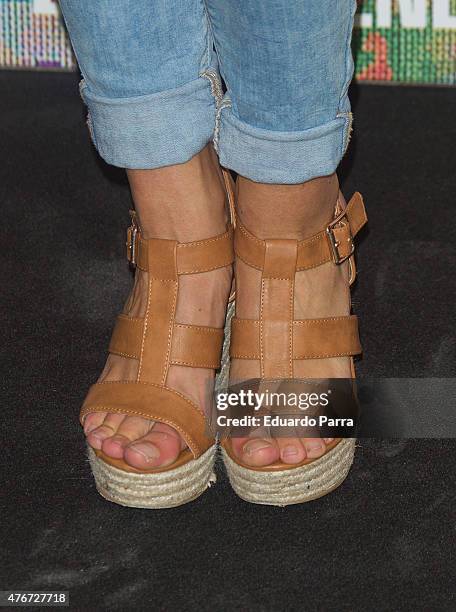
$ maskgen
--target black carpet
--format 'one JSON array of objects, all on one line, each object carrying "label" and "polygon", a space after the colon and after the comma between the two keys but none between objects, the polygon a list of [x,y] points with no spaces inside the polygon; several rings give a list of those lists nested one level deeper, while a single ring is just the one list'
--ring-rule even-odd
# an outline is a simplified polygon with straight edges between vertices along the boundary
[{"label": "black carpet", "polygon": [[[250,505],[236,498],[220,468],[218,483],[196,502],[174,510],[150,511],[127,509],[103,501],[95,491],[77,418],[83,396],[102,366],[113,321],[127,294],[132,279],[124,258],[124,232],[128,222],[129,195],[123,172],[103,165],[89,142],[74,75],[0,72],[0,170],[2,305],[2,433],[1,572],[0,589],[69,590],[73,610],[305,610],[340,611],[455,610],[455,492],[456,444],[445,440],[362,440],[351,475],[336,493],[312,503],[283,509]],[[370,223],[358,249],[359,278],[354,295],[355,312],[360,316],[365,354],[358,372],[375,376],[455,377],[455,297],[456,90],[365,86],[354,88],[355,134],[350,152],[342,164],[345,195],[359,189],[365,196]]]}]

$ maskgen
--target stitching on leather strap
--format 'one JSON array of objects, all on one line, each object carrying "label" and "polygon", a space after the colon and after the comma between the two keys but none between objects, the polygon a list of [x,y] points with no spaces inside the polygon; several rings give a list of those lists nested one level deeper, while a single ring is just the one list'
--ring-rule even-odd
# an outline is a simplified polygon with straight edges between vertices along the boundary
[{"label": "stitching on leather strap", "polygon": [[289,372],[291,379],[293,376],[293,329],[294,307],[294,280],[290,280],[289,303],[289,356]]},{"label": "stitching on leather strap", "polygon": [[150,386],[160,389],[165,389],[178,396],[187,402],[191,406],[197,410],[204,418],[206,418],[205,414],[199,406],[193,402],[183,394],[176,390],[171,388],[154,383],[143,381],[125,380],[120,381],[101,381],[95,384],[98,385],[121,384],[134,384]]},{"label": "stitching on leather strap", "polygon": [[351,352],[347,351],[348,352],[335,353],[331,352],[324,354],[309,354],[294,356],[293,359],[296,360],[319,359],[322,358],[326,358],[346,356],[353,356],[358,354],[358,352],[352,351]]},{"label": "stitching on leather strap", "polygon": [[221,266],[217,265],[217,266],[199,268],[188,270],[184,272],[181,271],[177,273],[179,276],[184,275],[199,273],[212,271],[218,269],[232,265],[232,261]]},{"label": "stitching on leather strap", "polygon": [[196,361],[194,362],[189,362],[181,360],[175,359],[171,359],[170,361],[170,365],[188,366],[191,367],[198,368],[217,369],[220,367],[220,363],[201,363]]},{"label": "stitching on leather strap", "polygon": [[[260,320],[240,319],[234,318],[232,322],[233,323],[232,336],[232,344],[236,346],[239,342],[236,338],[237,329],[240,333],[245,333],[242,327],[249,326],[251,334],[258,334],[256,343],[259,342],[260,354],[255,351],[255,346],[252,342],[252,352],[248,352],[250,347],[246,346],[246,338],[241,339],[239,349],[240,347],[241,351],[235,350],[230,351],[231,358],[237,359],[261,360],[261,337],[262,329]],[[330,325],[328,332],[332,329],[331,323],[341,323],[346,324],[348,332],[357,333],[357,319],[356,315],[348,315],[344,316],[330,317],[313,319],[295,320],[291,321],[291,331],[295,332],[306,327],[320,329],[325,329],[329,323]],[[335,347],[336,352],[305,352],[298,355],[294,355],[295,343],[298,339],[293,332],[290,341],[292,360],[345,356],[360,354],[361,350],[357,336],[345,340],[349,346],[356,347],[342,352]]]},{"label": "stitching on leather strap", "polygon": [[128,358],[139,360],[139,359],[138,355],[130,354],[125,352],[114,350],[110,348],[109,351],[110,354],[112,354]]},{"label": "stitching on leather strap", "polygon": [[349,319],[357,319],[356,315],[344,315],[346,316],[331,317],[321,318],[297,320],[293,320],[293,325],[317,325],[321,323],[324,323],[328,321],[341,321]]},{"label": "stitching on leather strap", "polygon": [[144,317],[144,322],[142,338],[141,343],[141,349],[139,359],[139,364],[138,371],[136,379],[138,383],[141,377],[142,369],[143,357],[148,326],[151,299],[152,285],[151,279],[148,279],[148,293],[146,311]]},{"label": "stitching on leather strap", "polygon": [[204,240],[191,242],[187,243],[178,243],[177,248],[178,250],[188,248],[203,246],[223,240],[229,238],[232,233],[231,228],[224,233],[218,236]]},{"label": "stitching on leather strap", "polygon": [[164,364],[162,380],[162,385],[165,385],[167,376],[169,370],[172,341],[174,326],[174,322],[177,304],[177,299],[179,287],[179,281],[177,280],[174,287],[171,312],[170,317],[168,332],[168,339],[166,353],[164,359]]},{"label": "stitching on leather strap", "polygon": [[197,330],[208,333],[220,333],[220,332],[222,328],[207,327],[188,324],[175,323],[174,326],[178,328],[187,329],[192,329]]},{"label": "stitching on leather strap", "polygon": [[[230,226],[227,231],[215,237],[202,240],[185,243],[176,243],[176,249],[178,268],[178,275],[185,274],[192,274],[215,270],[232,264],[234,259],[233,253],[230,254],[232,242],[233,229]],[[226,252],[223,252],[222,261],[214,266],[212,261],[206,264],[198,265],[189,270],[185,268],[185,260],[187,252],[190,258],[192,255],[191,251],[194,251],[193,256],[197,258],[202,256],[197,250],[203,250],[208,247],[220,244],[220,249],[223,242]],[[137,242],[137,254],[135,264],[141,270],[148,271],[147,256],[149,245],[149,241],[143,238],[138,233]],[[159,243],[161,239],[153,239],[154,243]],[[208,258],[207,253],[203,253],[203,262],[205,257]],[[182,265],[183,269],[179,270]],[[161,242],[169,242],[165,240]]]}]

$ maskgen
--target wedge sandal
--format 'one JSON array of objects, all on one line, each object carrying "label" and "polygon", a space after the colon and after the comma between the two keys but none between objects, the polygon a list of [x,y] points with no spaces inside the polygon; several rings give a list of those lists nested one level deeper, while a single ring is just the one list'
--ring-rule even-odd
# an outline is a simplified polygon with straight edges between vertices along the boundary
[{"label": "wedge sandal", "polygon": [[[355,315],[305,320],[293,320],[293,292],[296,271],[304,271],[331,261],[336,266],[349,259],[349,285],[355,281],[354,238],[367,221],[363,200],[359,192],[355,194],[346,206],[338,201],[332,221],[321,232],[303,241],[274,239],[260,240],[247,230],[237,218],[235,232],[235,255],[245,264],[262,272],[260,320],[233,318],[231,324],[230,358],[258,361],[261,374],[260,381],[290,380],[294,378],[294,364],[297,360],[347,356],[351,357],[351,376],[355,378],[353,356],[361,352],[357,319]],[[232,487],[239,496],[248,502],[281,506],[305,502],[323,496],[338,487],[346,477],[354,458],[355,438],[337,438],[327,447],[324,455],[317,459],[306,459],[302,463],[291,465],[278,461],[271,465],[259,468],[246,465],[234,454],[230,436],[222,439],[222,451],[224,462]]]},{"label": "wedge sandal", "polygon": [[224,329],[178,323],[175,318],[180,276],[188,274],[197,274],[231,265],[234,258],[231,227],[223,234],[204,240],[187,243],[161,239],[143,239],[133,212],[127,239],[128,258],[132,265],[147,274],[148,295],[144,318],[131,316],[131,305],[118,317],[109,346],[110,353],[136,360],[137,374],[134,380],[110,381],[95,383],[90,389],[80,412],[81,425],[88,414],[101,411],[142,417],[170,425],[182,436],[187,446],[172,465],[148,470],[135,469],[120,459],[114,459],[88,446],[89,459],[97,489],[104,498],[121,505],[142,508],[167,508],[181,505],[198,497],[215,481],[214,466],[216,447],[214,438],[209,432],[203,410],[186,396],[166,384],[170,365],[203,368],[219,369],[224,335]]}]

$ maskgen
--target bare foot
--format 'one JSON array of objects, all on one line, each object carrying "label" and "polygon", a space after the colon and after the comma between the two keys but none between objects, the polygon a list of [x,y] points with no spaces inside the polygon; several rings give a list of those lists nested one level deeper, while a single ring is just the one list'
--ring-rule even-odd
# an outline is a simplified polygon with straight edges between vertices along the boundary
[{"label": "bare foot", "polygon": [[[287,190],[290,186],[258,186],[242,178],[238,205],[244,225],[259,238],[290,238],[301,240],[319,232],[332,218],[338,192],[338,180],[335,176],[315,179],[314,186],[300,193],[299,188],[305,186],[291,186],[290,196]],[[350,298],[348,261],[340,265],[327,263],[315,268],[297,273],[295,280],[294,319],[303,319],[349,315],[350,311]],[[333,438],[232,438],[233,451],[243,463],[256,467],[269,465],[279,460],[287,464],[297,464],[306,459],[314,459],[323,455]],[[245,319],[260,319],[261,272],[236,260],[236,316]],[[350,357],[332,358],[295,361],[294,376],[298,378],[351,378]],[[230,379],[236,382],[260,377],[259,362],[235,359],[231,364]],[[274,202],[274,207],[262,209],[260,202]],[[270,187],[279,189],[275,194],[269,191]],[[309,209],[304,208],[309,201]],[[241,198],[245,192],[245,201]]]},{"label": "bare foot", "polygon": [[[139,469],[163,466],[173,463],[186,445],[177,432],[166,424],[153,422],[143,418],[98,412],[87,415],[84,424],[84,430],[90,445],[95,449],[101,449],[110,457],[123,459],[130,465]],[[226,305],[231,284],[231,268],[225,268],[201,274],[181,276],[179,295],[175,321],[189,324],[222,327],[225,319]],[[167,378],[167,386],[183,393],[208,413],[211,407],[214,378],[213,370],[178,366],[171,366]],[[135,360],[110,354],[99,380],[135,380],[139,363]],[[147,296],[147,273],[138,270],[134,289],[127,304],[131,303],[130,316],[142,316]]]},{"label": "bare foot", "polygon": [[[217,159],[210,145],[197,156],[185,164],[155,170],[129,171],[129,179],[144,238],[163,238],[186,242],[208,238],[226,232],[225,194]],[[84,419],[84,430],[89,444],[112,458],[122,459],[131,466],[140,469],[166,466],[172,464],[186,445],[180,436],[172,427],[143,418],[98,412],[90,414]],[[176,315],[176,322],[214,327],[223,327],[233,271],[230,266],[205,273],[180,276]],[[165,385],[182,393],[208,413],[211,408],[214,372],[210,369],[170,366]],[[110,354],[99,381],[136,380],[139,364],[137,360]],[[147,272],[136,269],[134,286],[123,311],[133,317],[143,317],[146,309],[148,281]]]}]

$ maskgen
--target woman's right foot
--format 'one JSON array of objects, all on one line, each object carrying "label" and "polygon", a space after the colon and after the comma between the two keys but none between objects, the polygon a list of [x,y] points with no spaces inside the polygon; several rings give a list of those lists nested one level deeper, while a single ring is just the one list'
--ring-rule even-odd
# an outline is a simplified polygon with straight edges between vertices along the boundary
[{"label": "woman's right foot", "polygon": [[[156,423],[144,418],[98,412],[89,414],[84,421],[84,429],[88,442],[94,449],[101,450],[110,457],[124,460],[130,465],[139,469],[165,466],[173,463],[186,445],[178,433],[171,427],[163,423]],[[181,283],[176,319],[190,324],[214,327],[223,327],[225,318],[226,306],[231,285],[231,271],[228,267],[223,269],[196,275],[188,275]],[[166,384],[191,399],[208,414],[211,408],[214,379],[213,370],[171,365]],[[116,355],[109,355],[106,365],[98,381],[135,380],[137,373],[137,361]],[[147,299],[142,282],[138,280],[133,293],[133,313],[140,311]],[[146,274],[138,270],[136,274],[140,276]]]},{"label": "woman's right foot", "polygon": [[[141,221],[144,238],[152,237],[174,239],[180,242],[190,242],[221,234],[226,231],[225,193],[215,157],[211,148],[207,147],[187,164],[162,169],[157,179],[157,171],[135,171],[129,173],[130,183]],[[137,470],[172,465],[186,445],[176,430],[163,423],[155,423],[148,419],[103,412],[89,413],[84,420],[84,431],[90,445],[110,457],[123,460]],[[223,268],[197,274],[187,274],[180,277],[175,321],[195,325],[223,328],[232,278],[231,265]],[[212,407],[212,395],[215,373],[210,369],[170,365],[166,384],[190,399],[208,414]],[[136,380],[138,372],[138,360],[110,354],[98,382]],[[124,309],[133,317],[144,317],[147,305],[148,272],[136,269],[134,287]],[[150,208],[149,201],[153,197],[163,200],[163,210],[159,212]],[[183,200],[182,207],[186,206],[186,212],[171,209],[168,202]]]}]

